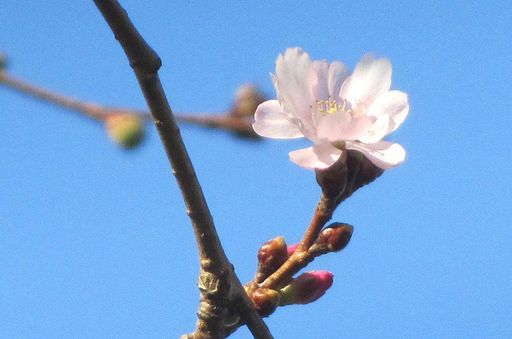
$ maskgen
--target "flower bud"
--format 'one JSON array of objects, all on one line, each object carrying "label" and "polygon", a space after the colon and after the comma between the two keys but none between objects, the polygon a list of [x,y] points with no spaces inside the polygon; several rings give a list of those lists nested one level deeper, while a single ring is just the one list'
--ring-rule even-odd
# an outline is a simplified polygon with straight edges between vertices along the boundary
[{"label": "flower bud", "polygon": [[300,243],[295,243],[295,244],[287,246],[287,252],[288,256],[291,256],[295,251],[298,248],[299,244]]},{"label": "flower bud", "polygon": [[274,290],[266,288],[258,288],[251,294],[251,299],[254,305],[260,316],[267,316],[273,313],[279,304],[279,293]]},{"label": "flower bud", "polygon": [[259,104],[263,102],[265,99],[263,95],[259,89],[253,84],[244,84],[237,89],[235,96],[234,103],[231,114],[236,116],[243,117],[249,117],[254,115],[255,111]]},{"label": "flower bud", "polygon": [[288,256],[287,248],[285,240],[281,235],[275,238],[268,241],[263,245],[261,247],[258,252],[258,265],[257,276],[256,278],[257,282],[261,282],[267,277],[274,272],[287,260]]},{"label": "flower bud", "polygon": [[122,114],[108,116],[105,120],[105,125],[109,136],[112,140],[123,148],[130,149],[138,146],[144,137],[144,125],[140,117],[134,115]]},{"label": "flower bud", "polygon": [[293,304],[305,304],[313,302],[322,296],[332,286],[333,280],[333,273],[326,271],[310,271],[302,274],[288,285],[280,290],[280,300],[279,305],[281,306]]},{"label": "flower bud", "polygon": [[329,252],[337,252],[341,250],[346,247],[350,240],[353,232],[353,226],[343,223],[333,223],[321,231],[316,241],[312,246],[310,250],[315,256],[321,254]]}]

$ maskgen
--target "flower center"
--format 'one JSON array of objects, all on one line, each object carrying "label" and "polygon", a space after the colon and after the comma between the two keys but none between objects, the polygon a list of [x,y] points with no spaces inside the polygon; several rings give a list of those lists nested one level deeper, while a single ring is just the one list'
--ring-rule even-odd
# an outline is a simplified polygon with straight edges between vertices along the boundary
[{"label": "flower center", "polygon": [[316,101],[317,107],[317,111],[322,114],[325,115],[333,114],[347,109],[350,110],[350,105],[347,100],[344,100],[340,103],[335,100],[334,100],[329,97],[327,100],[318,100]]}]

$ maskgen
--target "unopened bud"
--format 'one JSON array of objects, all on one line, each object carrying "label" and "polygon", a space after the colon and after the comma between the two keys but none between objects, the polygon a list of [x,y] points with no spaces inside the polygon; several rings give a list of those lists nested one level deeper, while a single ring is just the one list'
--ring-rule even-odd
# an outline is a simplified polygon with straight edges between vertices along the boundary
[{"label": "unopened bud", "polygon": [[337,252],[341,250],[347,246],[351,238],[353,231],[353,226],[343,223],[333,223],[321,231],[317,239],[310,249],[315,255],[323,254],[329,252]]},{"label": "unopened bud", "polygon": [[295,243],[295,244],[287,246],[287,252],[288,256],[291,256],[295,251],[298,248],[299,244],[300,243]]},{"label": "unopened bud", "polygon": [[267,316],[273,313],[279,304],[279,293],[274,290],[266,288],[258,288],[251,294],[251,299],[254,305],[260,316]]},{"label": "unopened bud", "polygon": [[332,286],[333,280],[333,273],[326,271],[314,271],[301,274],[298,278],[294,279],[290,284],[280,290],[280,300],[279,305],[281,306],[293,304],[305,304],[313,302],[322,296]]},{"label": "unopened bud", "polygon": [[145,134],[144,129],[144,124],[139,116],[124,114],[119,114],[117,115],[111,115],[106,118],[105,123],[108,135],[113,141],[122,147],[128,149],[134,148],[140,144],[143,139]]},{"label": "unopened bud", "polygon": [[256,278],[257,282],[261,282],[267,277],[274,272],[287,260],[288,256],[287,248],[285,240],[283,236],[279,236],[275,238],[268,241],[262,245],[258,252],[258,265],[257,276]]},{"label": "unopened bud", "polygon": [[255,111],[259,104],[263,102],[265,99],[264,95],[261,92],[254,84],[244,84],[238,88],[235,95],[233,108],[231,113],[236,116],[243,117],[249,117],[254,115]]}]

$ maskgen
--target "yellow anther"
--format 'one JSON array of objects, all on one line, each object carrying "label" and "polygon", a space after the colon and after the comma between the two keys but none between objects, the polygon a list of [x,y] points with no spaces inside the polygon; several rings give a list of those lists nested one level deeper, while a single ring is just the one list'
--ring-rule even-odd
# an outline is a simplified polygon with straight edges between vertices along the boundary
[{"label": "yellow anther", "polygon": [[317,107],[318,112],[323,114],[325,115],[329,114],[333,114],[340,111],[344,111],[346,109],[346,105],[347,101],[345,99],[342,103],[338,103],[336,100],[332,100],[330,97],[328,100],[320,100],[316,101]]}]

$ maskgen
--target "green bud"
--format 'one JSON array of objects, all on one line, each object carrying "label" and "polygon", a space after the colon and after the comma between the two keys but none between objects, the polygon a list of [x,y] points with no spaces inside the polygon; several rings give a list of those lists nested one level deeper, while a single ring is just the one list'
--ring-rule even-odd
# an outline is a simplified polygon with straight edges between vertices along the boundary
[{"label": "green bud", "polygon": [[106,118],[105,124],[109,137],[118,145],[126,149],[132,149],[139,145],[144,138],[145,134],[144,125],[140,117],[134,115],[122,114],[117,115],[112,115]]}]

